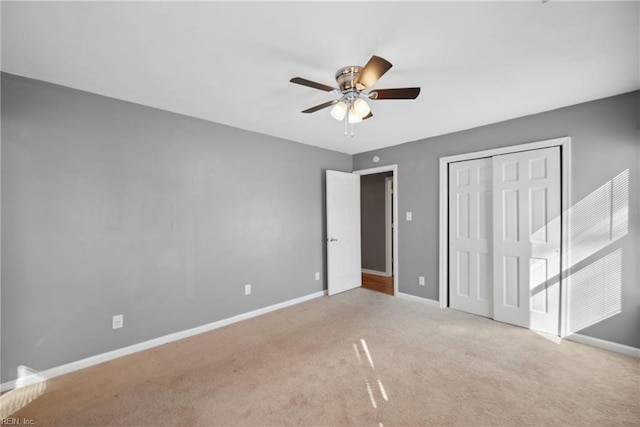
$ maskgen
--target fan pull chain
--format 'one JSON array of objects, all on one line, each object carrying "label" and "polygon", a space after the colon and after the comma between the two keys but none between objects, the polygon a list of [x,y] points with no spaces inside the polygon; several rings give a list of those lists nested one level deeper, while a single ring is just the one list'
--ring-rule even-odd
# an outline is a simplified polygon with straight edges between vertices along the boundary
[{"label": "fan pull chain", "polygon": [[348,134],[348,111],[347,109],[347,114],[345,114],[344,119],[344,135],[347,136]]},{"label": "fan pull chain", "polygon": [[347,111],[344,117],[344,124],[345,128],[344,133],[345,136],[350,135],[351,138],[355,137],[354,136],[353,127],[353,123],[349,123],[349,114],[351,111],[352,106],[352,102],[347,103]]}]

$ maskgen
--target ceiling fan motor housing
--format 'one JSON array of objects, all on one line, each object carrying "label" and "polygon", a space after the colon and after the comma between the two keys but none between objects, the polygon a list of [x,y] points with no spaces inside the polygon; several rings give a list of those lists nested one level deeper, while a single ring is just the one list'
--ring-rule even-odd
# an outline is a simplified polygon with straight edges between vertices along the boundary
[{"label": "ceiling fan motor housing", "polygon": [[365,88],[363,85],[356,83],[357,79],[362,71],[363,67],[357,66],[349,66],[341,68],[337,71],[335,77],[341,92],[345,92],[353,89],[362,90]]}]

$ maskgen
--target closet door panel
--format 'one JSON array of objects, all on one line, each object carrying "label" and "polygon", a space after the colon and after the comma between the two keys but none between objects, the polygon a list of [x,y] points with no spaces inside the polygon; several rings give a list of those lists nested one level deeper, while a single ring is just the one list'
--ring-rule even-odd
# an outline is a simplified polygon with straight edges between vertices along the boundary
[{"label": "closet door panel", "polygon": [[492,209],[492,185],[491,158],[486,158],[449,164],[449,171],[449,289],[450,306],[455,309],[487,317],[493,317],[493,264],[491,250],[491,243],[493,232]]},{"label": "closet door panel", "polygon": [[494,319],[500,321],[558,335],[559,330],[560,246],[561,206],[560,195],[560,147],[553,147],[544,149],[515,153],[493,157],[493,225]]}]

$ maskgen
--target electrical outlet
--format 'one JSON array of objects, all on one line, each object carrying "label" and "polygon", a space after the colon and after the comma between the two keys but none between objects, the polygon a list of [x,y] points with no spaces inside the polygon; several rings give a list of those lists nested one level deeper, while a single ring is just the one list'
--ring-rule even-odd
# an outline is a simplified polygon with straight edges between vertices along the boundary
[{"label": "electrical outlet", "polygon": [[418,284],[421,286],[425,286],[425,280],[424,276],[419,276],[418,279]]},{"label": "electrical outlet", "polygon": [[406,221],[412,221],[412,212],[406,212]]},{"label": "electrical outlet", "polygon": [[123,328],[124,324],[124,319],[123,314],[119,314],[121,315],[114,315],[112,319],[112,329],[118,329]]},{"label": "electrical outlet", "polygon": [[245,284],[245,295],[250,295],[252,290],[251,291],[251,286],[253,285],[249,284]]},{"label": "electrical outlet", "polygon": [[315,280],[318,281],[320,280],[320,272],[316,272],[315,275]]}]

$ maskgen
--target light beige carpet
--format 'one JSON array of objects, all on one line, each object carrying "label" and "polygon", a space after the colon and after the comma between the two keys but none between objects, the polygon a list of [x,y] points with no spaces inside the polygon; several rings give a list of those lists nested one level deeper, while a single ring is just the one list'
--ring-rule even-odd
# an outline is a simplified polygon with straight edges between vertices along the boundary
[{"label": "light beige carpet", "polygon": [[364,426],[493,425],[638,425],[640,421],[640,363],[637,359],[566,341],[556,344],[528,330],[452,310],[444,310],[358,288],[336,296],[320,298],[233,325],[49,380],[45,394],[11,417],[31,419],[38,425],[81,426],[193,426],[360,425]]}]

